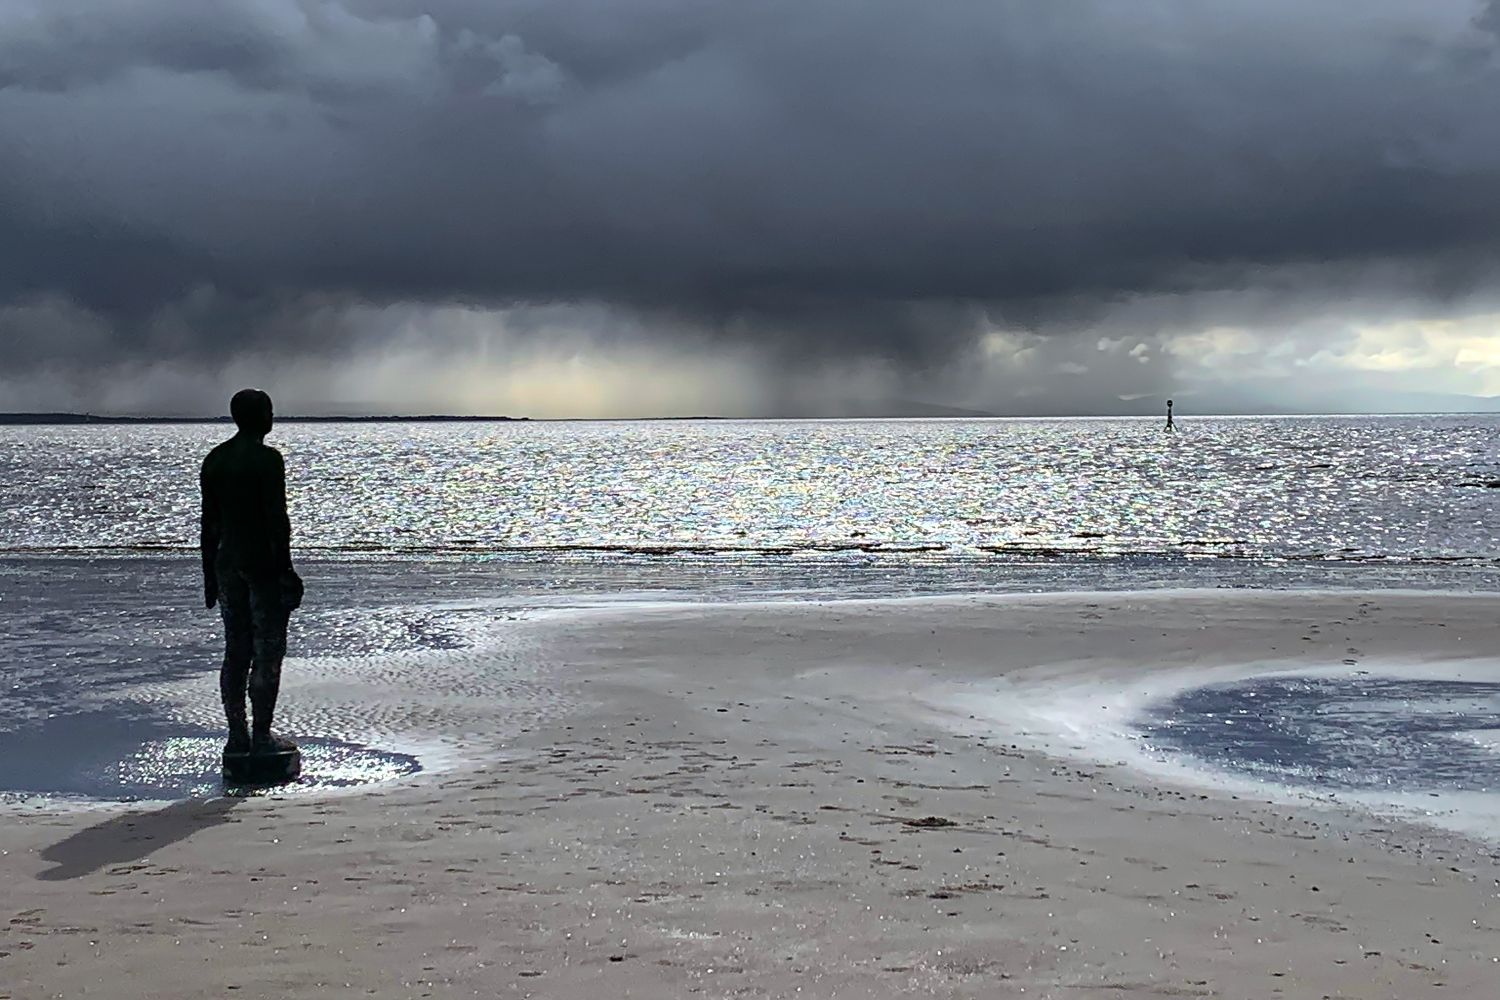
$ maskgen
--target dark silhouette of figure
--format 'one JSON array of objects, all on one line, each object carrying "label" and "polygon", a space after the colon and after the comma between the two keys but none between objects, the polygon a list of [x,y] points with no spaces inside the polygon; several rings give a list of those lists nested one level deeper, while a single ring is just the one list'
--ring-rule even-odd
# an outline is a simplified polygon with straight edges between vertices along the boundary
[{"label": "dark silhouette of figure", "polygon": [[[206,607],[219,606],[225,629],[225,651],[220,678],[221,695],[229,730],[225,753],[294,753],[296,745],[270,731],[278,693],[290,612],[300,605],[303,585],[292,566],[290,554],[290,524],[286,506],[284,465],[281,453],[263,443],[274,422],[271,397],[257,389],[243,389],[233,397],[230,410],[239,433],[210,452],[202,466],[200,481],[202,496],[201,547]],[[245,700],[248,687],[254,726],[247,724]]]},{"label": "dark silhouette of figure", "polygon": [[1167,412],[1165,430],[1168,432],[1175,432],[1175,427],[1172,410],[1173,406],[1173,401],[1169,398],[1166,403]]}]

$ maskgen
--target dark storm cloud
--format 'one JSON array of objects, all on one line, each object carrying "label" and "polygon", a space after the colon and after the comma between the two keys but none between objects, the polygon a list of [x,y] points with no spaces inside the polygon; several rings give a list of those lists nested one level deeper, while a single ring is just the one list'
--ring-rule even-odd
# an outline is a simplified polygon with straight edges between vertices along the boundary
[{"label": "dark storm cloud", "polygon": [[[0,303],[12,303],[9,322],[78,310],[120,350],[166,355],[227,353],[280,340],[331,350],[359,332],[329,321],[338,302],[601,303],[705,335],[771,343],[779,352],[864,352],[915,361],[950,358],[988,323],[1046,330],[1086,320],[1126,297],[1248,288],[1295,272],[1301,297],[1372,265],[1399,266],[1414,295],[1461,295],[1487,280],[1500,248],[1500,65],[1496,56],[1497,7],[1464,1],[1346,5],[1266,0],[1049,3],[963,0],[932,4],[883,0],[437,0],[133,0],[13,0],[0,9]],[[74,350],[29,325],[0,343],[10,360]]]}]

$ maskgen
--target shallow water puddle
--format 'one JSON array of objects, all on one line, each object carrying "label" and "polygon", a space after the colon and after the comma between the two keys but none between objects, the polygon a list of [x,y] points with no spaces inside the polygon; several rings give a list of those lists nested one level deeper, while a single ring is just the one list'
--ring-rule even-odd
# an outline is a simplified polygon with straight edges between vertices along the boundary
[{"label": "shallow water puddle", "polygon": [[[158,800],[213,796],[225,791],[220,775],[221,736],[206,734],[182,727],[146,726],[97,712],[49,718],[43,723],[0,735],[0,802],[56,798],[102,801]],[[303,757],[303,777],[281,790],[325,790],[354,787],[397,778],[422,770],[416,757],[324,738],[299,739]]]},{"label": "shallow water puddle", "polygon": [[1500,682],[1362,675],[1346,676],[1277,675],[1191,688],[1146,708],[1137,724],[1147,746],[1171,756],[1188,755],[1215,767],[1264,780],[1297,786],[1346,791],[1417,792],[1489,792],[1500,789]]}]

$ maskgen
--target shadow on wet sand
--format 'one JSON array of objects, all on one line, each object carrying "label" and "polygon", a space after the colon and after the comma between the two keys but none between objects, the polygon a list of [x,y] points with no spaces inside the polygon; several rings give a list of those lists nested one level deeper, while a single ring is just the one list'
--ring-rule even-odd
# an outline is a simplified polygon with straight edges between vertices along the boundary
[{"label": "shadow on wet sand", "polygon": [[63,881],[86,876],[109,866],[137,861],[168,845],[179,842],[207,829],[234,821],[230,814],[242,799],[238,797],[223,797],[205,801],[197,800],[175,803],[151,812],[134,812],[113,816],[105,821],[75,833],[42,851],[41,857],[55,866],[38,874],[38,880]]}]

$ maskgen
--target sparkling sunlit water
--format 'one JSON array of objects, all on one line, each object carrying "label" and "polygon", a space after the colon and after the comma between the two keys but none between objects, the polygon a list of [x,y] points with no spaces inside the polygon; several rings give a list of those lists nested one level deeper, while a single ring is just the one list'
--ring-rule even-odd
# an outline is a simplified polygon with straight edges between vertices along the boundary
[{"label": "sparkling sunlit water", "polygon": [[[1481,485],[1500,478],[1500,419],[1487,416],[1184,419],[1179,434],[1165,435],[1155,420],[860,421],[282,425],[271,439],[286,454],[297,543],[302,550],[400,552],[619,550],[679,552],[860,550],[983,553],[1171,553],[1318,558],[1500,559],[1492,514],[1498,493]],[[196,541],[196,469],[206,448],[226,433],[222,426],[0,427],[0,550],[191,548]]]}]

